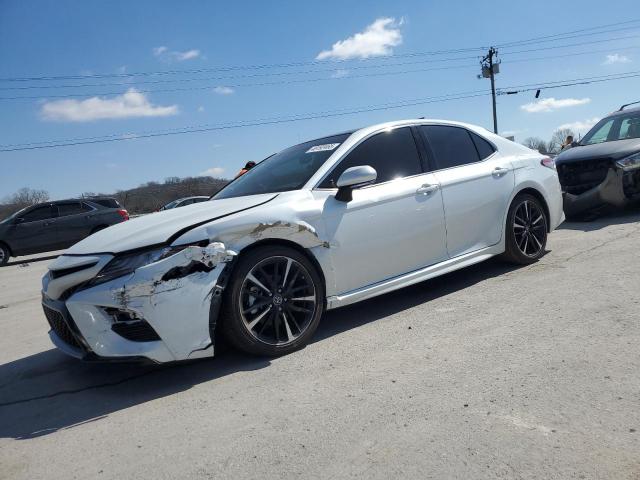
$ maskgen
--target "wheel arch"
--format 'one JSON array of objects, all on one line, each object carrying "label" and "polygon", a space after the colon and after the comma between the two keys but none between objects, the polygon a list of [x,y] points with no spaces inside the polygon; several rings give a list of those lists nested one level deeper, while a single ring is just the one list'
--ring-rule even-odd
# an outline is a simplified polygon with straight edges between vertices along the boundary
[{"label": "wheel arch", "polygon": [[528,186],[523,188],[516,192],[509,205],[509,209],[517,196],[524,194],[529,194],[533,196],[539,200],[545,212],[547,219],[547,233],[551,233],[551,221],[550,212],[547,201],[541,191],[531,186]]},{"label": "wheel arch", "polygon": [[[316,269],[321,278],[326,292],[327,280],[323,269],[315,255],[307,248],[293,241],[281,238],[265,238],[252,243],[246,246],[238,252],[238,258],[239,258],[256,249],[267,246],[280,246],[292,248],[306,257]],[[234,272],[236,263],[235,261],[230,273],[231,276]]]},{"label": "wheel arch", "polygon": [[9,244],[5,241],[4,240],[0,240],[0,245],[6,248],[10,255],[10,256],[14,256],[13,251],[13,250]]}]

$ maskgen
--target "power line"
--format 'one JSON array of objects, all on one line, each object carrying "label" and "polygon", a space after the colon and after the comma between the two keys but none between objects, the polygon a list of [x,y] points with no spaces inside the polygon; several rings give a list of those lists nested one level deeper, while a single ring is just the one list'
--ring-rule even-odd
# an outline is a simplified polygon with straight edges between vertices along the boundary
[{"label": "power line", "polygon": [[368,112],[386,110],[427,104],[465,99],[489,95],[482,90],[475,93],[463,95],[451,94],[433,97],[365,107],[348,110],[339,110],[320,113],[301,114],[288,117],[275,117],[269,120],[255,121],[256,120],[241,121],[197,128],[193,127],[186,127],[180,130],[157,132],[152,132],[144,134],[122,134],[118,136],[111,135],[100,138],[90,139],[90,138],[67,142],[63,141],[40,142],[26,143],[21,146],[14,146],[8,145],[0,146],[0,152],[10,152],[52,148],[121,141],[133,139],[148,138],[231,129],[253,126],[262,126],[306,120],[325,118],[349,115]]},{"label": "power line", "polygon": [[631,72],[626,72],[602,76],[586,77],[582,78],[551,82],[544,82],[527,84],[516,86],[499,88],[498,95],[507,95],[531,91],[559,88],[570,86],[584,85],[609,81],[640,77],[640,71],[633,71]]},{"label": "power line", "polygon": [[[138,85],[151,84],[183,83],[203,81],[220,81],[247,78],[255,78],[292,75],[304,75],[316,73],[325,73],[336,72],[336,68],[328,68],[289,72],[268,72],[212,77],[202,77],[175,79],[146,80],[129,82],[115,82],[84,84],[40,85],[32,85],[12,87],[0,87],[0,91],[22,91],[26,90],[79,88],[117,86],[123,86],[134,87]],[[477,56],[467,56],[439,59],[423,60],[377,65],[363,65],[349,66],[348,70],[365,70],[423,64],[465,60],[474,60],[480,58]],[[596,54],[610,52],[610,49],[601,49],[550,56],[516,59],[510,59],[508,63],[516,63]],[[623,50],[638,49],[640,46],[617,47],[616,51]],[[511,55],[523,52],[509,52],[502,55]],[[526,52],[537,51],[541,49],[526,50]],[[22,97],[10,97],[8,99],[24,98]],[[563,46],[555,46],[554,48],[566,48]],[[47,95],[41,95],[36,98],[40,98]],[[90,94],[82,94],[81,96]]]},{"label": "power line", "polygon": [[640,35],[631,35],[629,36],[619,37],[606,39],[602,39],[591,41],[570,44],[564,45],[553,46],[541,47],[531,49],[521,50],[503,53],[502,55],[511,55],[515,54],[522,53],[536,52],[542,50],[549,50],[561,48],[567,48],[577,46],[581,46],[594,44],[599,43],[606,43],[621,40],[640,38]]},{"label": "power line", "polygon": [[[199,86],[158,89],[135,89],[139,93],[160,93],[210,90],[216,87],[221,86],[232,88],[256,87],[280,85],[303,83],[312,83],[325,81],[342,80],[345,78],[364,78],[427,72],[432,71],[456,69],[475,68],[477,65],[470,64],[468,65],[457,65],[442,67],[437,67],[399,71],[381,72],[353,75],[346,77],[324,77],[301,79],[295,79],[274,81],[255,83],[249,83]],[[0,97],[0,101],[49,98],[69,98],[105,96],[114,95],[122,95],[122,91],[113,91],[109,92],[101,92],[72,94],[42,95],[33,95],[5,97]]]},{"label": "power line", "polygon": [[404,54],[400,54],[384,57],[374,57],[355,59],[333,60],[290,62],[286,63],[266,64],[249,65],[241,66],[222,66],[213,68],[181,70],[173,70],[142,72],[103,74],[71,75],[51,76],[15,77],[8,77],[0,78],[0,81],[11,82],[40,81],[63,80],[79,80],[93,78],[126,78],[139,76],[190,74],[243,70],[257,70],[273,68],[287,68],[320,65],[334,64],[339,65],[355,61],[361,62],[380,61],[386,61],[390,59],[403,58],[408,58],[420,56],[434,56],[448,54],[464,53],[474,51],[481,51],[484,47],[472,47],[446,50],[419,52],[412,52]]},{"label": "power line", "polygon": [[[585,33],[579,33],[571,36],[572,33],[581,32],[585,32],[585,30],[591,30],[605,28],[603,27],[593,27],[590,29],[583,29],[572,32],[568,32],[561,34],[550,35],[527,40],[517,41],[505,44],[498,44],[498,48],[506,48],[514,46],[528,45],[532,44],[543,43],[574,38],[578,38],[586,36],[598,35],[617,32],[637,29],[640,25],[629,26],[620,28],[597,31],[593,31]],[[635,20],[630,22],[622,22],[626,24],[632,22],[637,24],[640,20]]]},{"label": "power line", "polygon": [[[181,87],[161,89],[136,89],[140,93],[170,93],[192,91],[200,91],[212,89],[218,86],[224,86],[234,88],[256,87],[303,83],[312,83],[324,81],[339,80],[346,78],[360,78],[407,74],[441,70],[471,68],[471,65],[453,65],[455,66],[438,67],[400,71],[382,72],[354,75],[349,75],[345,77],[326,77],[306,79],[295,79],[255,83],[221,84],[193,87]],[[86,98],[98,96],[119,95],[124,92],[118,91],[111,91],[107,92],[76,93],[49,95],[23,95],[0,97],[0,101],[13,100],[28,100],[46,98]],[[247,78],[267,76],[277,76],[295,74],[307,74],[317,72],[332,72],[336,69],[326,69],[322,70],[311,70],[303,72],[280,72],[269,74],[255,74],[195,79],[162,80],[139,83],[168,83],[232,79],[237,78]],[[603,39],[565,45],[549,46],[503,53],[502,56],[573,47],[636,38],[640,38],[640,35],[635,35],[608,39]],[[390,65],[362,66],[351,67],[352,69],[373,68],[380,68],[425,63],[429,63],[433,61],[420,61],[394,64]],[[16,87],[0,88],[0,90],[23,90],[35,88],[56,88],[56,86],[29,86],[27,87]],[[126,86],[135,86],[135,84],[122,82],[124,83],[78,85],[74,86],[79,88],[84,87],[105,85]],[[474,56],[435,60],[434,62],[479,58]],[[597,51],[563,55],[556,56],[559,57],[596,53]],[[539,59],[517,59],[511,62],[519,62],[534,61]],[[75,87],[71,85],[57,86],[61,88]],[[637,47],[621,47],[620,50],[628,48],[639,48]],[[549,59],[555,57],[542,57],[541,59]]]},{"label": "power line", "polygon": [[[121,141],[133,139],[158,137],[247,127],[269,125],[315,119],[334,117],[434,103],[453,101],[490,95],[483,90],[462,92],[374,105],[351,109],[332,110],[320,112],[266,118],[222,123],[191,126],[164,131],[114,134],[97,137],[88,137],[72,139],[23,143],[19,144],[0,145],[0,152],[10,152],[51,148]],[[634,78],[640,77],[640,71],[632,71],[616,74],[542,82],[512,86],[499,89],[499,94],[505,94],[508,89],[517,89],[519,93],[529,91],[549,89]]]},{"label": "power line", "polygon": [[[173,70],[141,72],[77,75],[61,75],[18,77],[8,77],[0,78],[0,81],[11,82],[65,80],[79,80],[93,78],[129,78],[139,76],[168,75],[203,73],[242,70],[251,70],[275,68],[287,68],[304,66],[333,64],[337,65],[355,61],[352,58],[343,60],[333,60],[290,62],[270,64],[264,64],[237,66],[223,66],[205,69]],[[553,41],[592,35],[598,35],[636,28],[634,27],[627,27],[611,30],[602,30],[612,27],[640,22],[640,18],[592,27],[567,32],[498,44],[497,46],[503,48],[514,46]],[[486,50],[488,46],[477,46],[464,48],[418,52],[394,55],[386,58],[408,58],[418,56],[432,56],[472,52],[480,52]],[[385,60],[378,57],[373,57],[365,59],[357,59],[357,61],[381,61]]]},{"label": "power line", "polygon": [[[7,91],[41,89],[70,88],[100,87],[111,86],[132,86],[144,84],[158,84],[183,82],[204,81],[224,80],[244,78],[253,78],[277,76],[292,75],[303,75],[317,73],[323,73],[336,72],[336,68],[328,68],[326,69],[318,69],[290,72],[276,72],[247,74],[213,77],[202,77],[175,79],[148,80],[129,82],[110,82],[106,83],[50,85],[32,85],[13,87],[0,87],[0,91]],[[365,65],[349,66],[348,70],[357,70],[383,68],[411,65],[430,63],[439,63],[452,61],[469,60],[474,60],[478,58],[477,56],[467,56],[465,57],[459,57],[431,60],[422,60],[410,62],[376,65]]]}]

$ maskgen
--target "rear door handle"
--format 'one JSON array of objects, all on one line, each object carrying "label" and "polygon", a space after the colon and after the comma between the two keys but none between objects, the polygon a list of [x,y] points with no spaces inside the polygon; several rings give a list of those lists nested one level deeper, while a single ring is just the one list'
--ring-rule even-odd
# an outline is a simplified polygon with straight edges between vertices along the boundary
[{"label": "rear door handle", "polygon": [[417,189],[416,193],[419,194],[427,196],[431,195],[433,193],[439,189],[439,185],[433,184],[425,184],[423,185]]},{"label": "rear door handle", "polygon": [[493,176],[497,177],[501,177],[508,173],[510,170],[509,168],[501,167],[496,167],[493,171]]}]

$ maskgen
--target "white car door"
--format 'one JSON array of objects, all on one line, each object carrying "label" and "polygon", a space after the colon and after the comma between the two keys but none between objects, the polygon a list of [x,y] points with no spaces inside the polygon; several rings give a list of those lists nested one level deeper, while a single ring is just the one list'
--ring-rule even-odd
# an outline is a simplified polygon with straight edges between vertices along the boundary
[{"label": "white car door", "polygon": [[[343,158],[314,191],[316,198],[325,198],[323,216],[331,247],[331,256],[336,278],[335,292],[344,293],[394,277],[447,259],[445,229],[442,196],[434,174],[423,172],[417,148],[410,127],[401,127],[388,132],[379,133],[365,140]],[[376,184],[353,190],[352,201],[344,202],[335,199],[335,190],[323,190],[330,188],[345,169],[360,165],[371,165],[378,173]]]},{"label": "white car door", "polygon": [[501,156],[490,143],[475,133],[460,127],[441,125],[426,125],[419,128],[428,146],[435,175],[441,186],[445,212],[448,254],[451,258],[485,248],[498,243],[503,233],[505,216],[515,184],[515,177],[511,162]]}]

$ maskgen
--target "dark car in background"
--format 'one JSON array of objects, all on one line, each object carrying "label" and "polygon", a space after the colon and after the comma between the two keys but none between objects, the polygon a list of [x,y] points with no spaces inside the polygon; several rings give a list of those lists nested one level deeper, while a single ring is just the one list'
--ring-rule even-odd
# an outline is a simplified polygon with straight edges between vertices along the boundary
[{"label": "dark car in background", "polygon": [[555,162],[563,192],[565,215],[569,218],[574,218],[589,214],[607,206],[621,207],[633,202],[640,202],[640,108],[625,108],[632,104],[627,104],[598,122],[577,145],[563,152],[555,158]]},{"label": "dark car in background", "polygon": [[47,202],[27,207],[0,221],[0,266],[5,265],[11,257],[26,255],[67,248],[92,234],[109,226],[129,219],[128,213],[114,198],[96,198],[94,199],[68,200]]},{"label": "dark car in background", "polygon": [[210,196],[193,196],[191,197],[187,197],[178,199],[171,202],[162,207],[157,211],[162,211],[186,206],[194,203],[198,203],[203,202],[209,200]]}]

